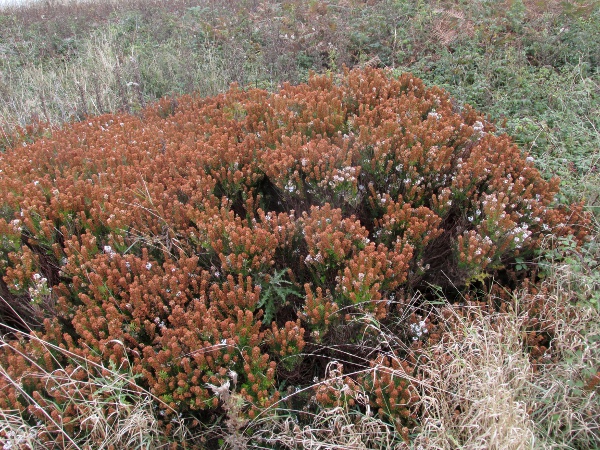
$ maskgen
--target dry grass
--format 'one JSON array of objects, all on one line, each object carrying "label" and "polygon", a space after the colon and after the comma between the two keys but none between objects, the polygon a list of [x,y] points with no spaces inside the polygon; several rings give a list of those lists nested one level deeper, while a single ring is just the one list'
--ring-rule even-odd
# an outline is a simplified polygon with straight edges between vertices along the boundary
[{"label": "dry grass", "polygon": [[598,448],[600,441],[600,391],[598,387],[598,363],[600,359],[600,346],[598,340],[600,329],[600,319],[596,310],[588,309],[579,311],[576,318],[562,326],[554,340],[554,350],[559,356],[559,361],[548,363],[535,377],[532,405],[534,409],[531,415],[535,423],[543,448]]},{"label": "dry grass", "polygon": [[[64,448],[77,449],[134,449],[167,448],[165,441],[158,428],[151,402],[147,399],[140,399],[140,401],[130,405],[119,405],[119,412],[112,414],[106,414],[106,404],[98,401],[88,401],[85,406],[88,412],[82,423],[87,427],[88,433],[85,437],[79,436],[71,437],[64,433],[60,436],[56,432],[52,439]],[[15,411],[1,411],[0,416],[0,440],[3,444],[3,449],[17,449],[21,448],[34,449],[47,447],[49,435],[44,426],[30,423]]]},{"label": "dry grass", "polygon": [[600,308],[598,302],[600,287],[600,278],[597,273],[599,257],[597,244],[598,236],[597,230],[589,251],[580,253],[572,249],[567,251],[576,253],[569,263],[555,260],[550,267],[550,276],[546,285],[550,289],[545,296],[545,316],[554,319],[554,327],[551,331],[553,336],[546,363],[541,365],[534,377],[530,404],[531,416],[535,423],[537,433],[543,448],[598,448],[600,444]]},{"label": "dry grass", "polygon": [[[130,0],[121,4],[110,0],[82,2],[68,0],[20,7],[12,11],[10,26],[19,45],[0,46],[0,58],[8,51],[30,56],[29,60],[22,57],[6,57],[0,64],[0,128],[8,130],[40,120],[56,125],[83,119],[87,116],[122,110],[133,112],[140,111],[147,101],[154,101],[156,97],[185,90],[198,92],[206,96],[214,95],[227,89],[240,71],[240,58],[233,58],[234,46],[226,59],[220,54],[219,43],[208,39],[195,41],[193,50],[187,45],[176,45],[168,40],[159,44],[149,54],[145,37],[140,37],[130,45],[125,44],[126,39],[119,33],[120,27],[109,21],[118,8],[131,9],[139,8],[139,14],[153,14],[154,2],[141,0]],[[44,53],[60,51],[27,36],[31,33],[27,10],[38,17],[39,24],[55,23],[61,33],[59,45],[73,45],[77,49],[63,50],[66,55],[43,58]],[[85,36],[71,37],[68,26],[62,23],[75,14],[90,16],[80,33],[89,33]],[[172,5],[172,10],[186,7],[186,0]],[[171,86],[170,92],[153,92],[167,85]],[[68,12],[70,7],[76,7],[78,12]],[[152,90],[152,82],[160,87]],[[194,34],[198,30],[187,30]]]},{"label": "dry grass", "polygon": [[461,326],[442,343],[431,349],[431,358],[423,364],[424,377],[422,403],[424,415],[422,430],[415,442],[426,448],[453,449],[458,447],[468,449],[520,449],[531,448],[535,439],[534,424],[528,414],[526,398],[531,385],[533,372],[521,342],[521,321],[517,317],[506,315],[491,316],[477,313],[477,318],[471,322],[462,321]]},{"label": "dry grass", "polygon": [[371,415],[361,415],[347,411],[340,407],[325,409],[313,416],[312,423],[301,426],[291,417],[273,422],[259,431],[260,436],[255,436],[255,442],[259,442],[266,448],[272,448],[277,445],[281,448],[294,449],[302,448],[315,450],[338,449],[364,450],[371,449],[403,449],[407,447],[400,439],[398,433],[388,424]]},{"label": "dry grass", "polygon": [[433,35],[441,45],[448,46],[458,39],[461,39],[465,37],[472,37],[474,34],[474,27],[473,22],[467,19],[465,14],[462,10],[447,9],[449,10],[437,9],[433,11],[437,14],[432,26]]},{"label": "dry grass", "polygon": [[[26,375],[38,377],[53,388],[58,396],[69,398],[63,406],[64,410],[76,411],[76,415],[70,418],[77,426],[76,430],[69,432],[65,430],[72,428],[62,415],[58,417],[48,415],[31,394],[24,390],[20,380],[11,378],[4,368],[0,367],[0,376],[10,381],[30,403],[29,412],[40,411],[45,420],[35,419],[18,411],[0,410],[0,443],[4,445],[1,450],[20,449],[56,448],[80,450],[95,449],[109,450],[128,449],[156,449],[169,448],[174,439],[184,440],[191,436],[181,419],[173,418],[174,434],[167,437],[159,425],[159,414],[156,404],[161,402],[150,393],[135,386],[135,377],[124,367],[108,367],[84,360],[49,343],[38,340],[49,353],[61,352],[66,356],[80,363],[75,370],[69,371],[58,369],[48,373],[32,360],[29,361],[40,370]],[[2,336],[0,344],[3,350],[14,349],[12,341]],[[85,372],[86,376],[78,376],[80,371]]]},{"label": "dry grass", "polygon": [[[78,58],[51,67],[29,66],[16,68],[6,67],[3,83],[11,93],[11,98],[0,104],[0,123],[9,129],[17,125],[23,126],[35,118],[54,124],[60,124],[73,120],[80,120],[89,114],[95,115],[118,110],[137,111],[144,106],[146,99],[140,87],[140,57],[134,53],[123,56],[116,34],[109,29],[86,41]],[[215,53],[215,48],[207,42],[202,58],[189,62],[190,76],[196,78],[195,87],[205,95],[213,95],[228,88],[228,77]],[[189,59],[189,55],[160,49],[154,57],[155,61],[145,60],[145,65],[155,78],[168,78],[169,74],[162,71],[167,67],[174,67]]]},{"label": "dry grass", "polygon": [[70,61],[51,67],[31,66],[19,67],[6,67],[4,83],[11,92],[11,98],[0,105],[0,119],[8,126],[23,125],[35,117],[53,124],[59,124],[76,118],[82,113],[96,114],[119,109],[121,101],[117,87],[116,72],[119,64],[115,51],[115,36],[108,33],[87,41],[81,57],[74,61]]},{"label": "dry grass", "polygon": [[600,441],[600,403],[598,387],[593,385],[600,358],[600,316],[593,306],[571,304],[571,293],[561,287],[560,278],[556,277],[546,283],[550,290],[543,294],[546,308],[542,315],[554,318],[554,329],[548,330],[554,337],[542,364],[533,364],[522,339],[526,330],[528,301],[516,300],[514,312],[492,315],[475,312],[475,319],[467,321],[459,315],[454,316],[460,324],[443,342],[430,349],[431,358],[423,364],[422,403],[424,416],[421,429],[414,442],[416,448],[463,449],[594,448]]}]

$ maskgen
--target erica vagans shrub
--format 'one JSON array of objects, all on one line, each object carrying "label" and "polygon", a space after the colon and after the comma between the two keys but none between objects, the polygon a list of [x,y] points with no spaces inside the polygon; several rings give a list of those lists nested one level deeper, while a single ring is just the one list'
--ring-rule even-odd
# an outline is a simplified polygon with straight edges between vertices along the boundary
[{"label": "erica vagans shrub", "polygon": [[[214,388],[234,379],[247,418],[276,405],[289,386],[304,387],[321,380],[309,393],[317,404],[370,407],[398,426],[409,425],[417,395],[411,380],[415,362],[411,356],[377,342],[377,323],[396,333],[409,347],[436,338],[427,320],[406,312],[413,293],[433,286],[463,292],[487,279],[515,279],[514,258],[530,259],[546,234],[584,236],[580,207],[553,208],[558,180],[544,181],[528,156],[470,107],[456,105],[443,90],[427,87],[409,74],[393,79],[386,72],[369,69],[348,72],[339,78],[313,76],[306,85],[285,85],[277,93],[233,87],[225,94],[210,98],[191,96],[163,100],[143,111],[143,115],[106,115],[71,124],[33,142],[21,141],[0,155],[0,287],[5,325],[32,331],[62,353],[23,338],[0,350],[0,364],[23,389],[17,390],[7,377],[0,378],[0,408],[18,409],[45,422],[49,417],[28,404],[26,392],[50,412],[66,405],[65,393],[36,376],[36,364],[50,374],[57,367],[76,373],[77,357],[135,373],[135,383],[159,398],[166,417],[174,410],[202,421],[213,420],[223,411]],[[338,358],[344,365],[334,365],[339,376],[329,379],[326,366]],[[64,424],[77,415],[65,406],[60,413]]]}]

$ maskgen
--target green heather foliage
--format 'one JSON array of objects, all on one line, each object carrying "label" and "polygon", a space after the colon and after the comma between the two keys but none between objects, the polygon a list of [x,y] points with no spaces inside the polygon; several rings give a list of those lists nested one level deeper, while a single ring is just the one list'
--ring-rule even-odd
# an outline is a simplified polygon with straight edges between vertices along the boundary
[{"label": "green heather foliage", "polygon": [[[165,417],[161,424],[169,432],[171,416],[182,413],[206,425],[216,422],[233,398],[224,396],[223,386],[235,385],[241,404],[238,413],[250,419],[274,410],[288,386],[307,387],[318,377],[312,406],[370,407],[405,435],[418,417],[414,353],[378,345],[375,321],[391,330],[408,350],[439,341],[443,325],[411,312],[412,293],[430,290],[476,298],[476,288],[495,278],[508,290],[529,273],[528,265],[546,236],[571,236],[575,243],[585,241],[587,220],[580,205],[555,206],[558,180],[545,181],[526,154],[472,108],[458,106],[441,88],[428,88],[410,73],[396,78],[379,69],[346,71],[340,78],[311,76],[307,84],[284,85],[277,93],[233,87],[226,93],[207,98],[184,96],[152,104],[137,114],[105,114],[49,132],[42,127],[18,132],[1,155],[0,192],[0,292],[5,302],[2,323],[26,329],[55,347],[51,350],[36,340],[18,339],[0,350],[0,363],[8,374],[0,379],[0,408],[15,409],[53,429],[58,416],[67,434],[79,429],[80,406],[40,374],[59,369],[82,379],[101,375],[77,370],[81,360],[132,374],[131,389],[150,392]],[[346,373],[343,390],[325,374],[329,361],[343,360],[336,373]],[[95,397],[93,382],[80,395]]]}]

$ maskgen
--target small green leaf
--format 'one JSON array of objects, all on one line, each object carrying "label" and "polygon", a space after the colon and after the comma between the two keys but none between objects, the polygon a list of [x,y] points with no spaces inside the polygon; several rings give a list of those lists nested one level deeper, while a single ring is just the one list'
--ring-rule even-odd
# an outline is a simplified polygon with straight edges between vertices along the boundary
[{"label": "small green leaf", "polygon": [[275,271],[273,275],[269,277],[269,282],[266,281],[267,277],[264,277],[257,282],[261,287],[261,292],[259,301],[256,308],[264,308],[264,323],[270,323],[274,318],[280,307],[284,305],[286,300],[289,295],[293,295],[298,297],[302,297],[292,282],[284,279],[287,269],[283,269],[280,271]]}]

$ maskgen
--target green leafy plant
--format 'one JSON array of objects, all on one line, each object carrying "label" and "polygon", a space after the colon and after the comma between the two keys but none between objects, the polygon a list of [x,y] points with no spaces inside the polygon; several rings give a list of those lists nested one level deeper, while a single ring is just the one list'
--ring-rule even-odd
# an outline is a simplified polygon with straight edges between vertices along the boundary
[{"label": "green leafy plant", "polygon": [[274,271],[273,275],[266,275],[260,278],[258,283],[261,287],[260,299],[256,306],[257,308],[262,308],[264,312],[263,319],[264,323],[270,323],[275,317],[280,308],[285,305],[290,295],[299,298],[303,297],[297,287],[290,281],[285,279],[289,269],[283,269]]},{"label": "green leafy plant", "polygon": [[557,243],[549,248],[541,250],[538,263],[540,267],[546,274],[562,280],[578,301],[592,306],[600,311],[600,275],[599,271],[600,263],[600,247],[596,236],[581,246],[576,244],[571,236],[565,236],[557,239]]}]

